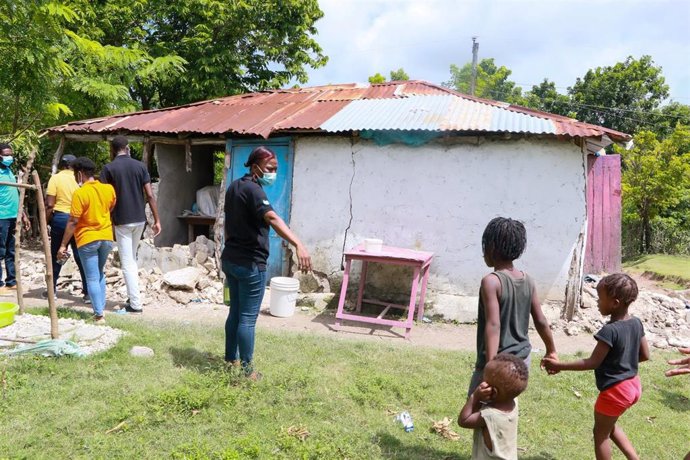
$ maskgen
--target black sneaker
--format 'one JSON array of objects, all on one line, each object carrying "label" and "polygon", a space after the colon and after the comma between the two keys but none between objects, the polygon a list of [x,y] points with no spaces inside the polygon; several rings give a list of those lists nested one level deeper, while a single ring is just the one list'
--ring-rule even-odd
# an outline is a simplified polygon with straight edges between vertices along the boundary
[{"label": "black sneaker", "polygon": [[130,313],[140,314],[143,313],[143,309],[138,309],[132,308],[130,304],[128,303],[126,303],[124,307],[127,312]]},{"label": "black sneaker", "polygon": [[89,296],[88,295],[84,295],[83,298],[83,302],[86,304],[90,304],[92,303]]}]

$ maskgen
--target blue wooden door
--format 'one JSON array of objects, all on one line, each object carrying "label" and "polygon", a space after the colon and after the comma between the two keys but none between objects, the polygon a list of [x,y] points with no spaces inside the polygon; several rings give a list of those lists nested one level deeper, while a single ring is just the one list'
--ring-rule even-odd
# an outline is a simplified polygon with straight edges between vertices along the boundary
[{"label": "blue wooden door", "polygon": [[[236,140],[228,140],[227,151],[231,152],[231,165],[226,180],[227,186],[232,181],[240,178],[249,171],[244,165],[253,149],[262,145],[271,149],[276,155],[278,163],[277,178],[273,185],[264,187],[268,199],[276,213],[285,221],[289,223],[292,185],[293,161],[293,152],[289,138],[254,141]],[[286,257],[286,253],[282,238],[281,239],[271,227],[269,235],[269,255],[267,271],[268,279],[287,274],[288,265]]]}]

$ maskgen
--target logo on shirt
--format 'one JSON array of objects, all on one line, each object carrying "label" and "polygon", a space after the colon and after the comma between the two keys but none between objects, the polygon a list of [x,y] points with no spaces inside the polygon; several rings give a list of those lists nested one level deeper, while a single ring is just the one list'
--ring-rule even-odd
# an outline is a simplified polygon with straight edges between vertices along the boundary
[{"label": "logo on shirt", "polygon": [[269,205],[270,204],[268,200],[263,200],[263,204],[265,205]]}]

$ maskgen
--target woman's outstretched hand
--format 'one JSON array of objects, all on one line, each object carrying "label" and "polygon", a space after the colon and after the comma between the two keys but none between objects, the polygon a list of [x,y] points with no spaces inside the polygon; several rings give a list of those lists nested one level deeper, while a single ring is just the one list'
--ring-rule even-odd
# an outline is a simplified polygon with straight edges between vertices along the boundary
[{"label": "woman's outstretched hand", "polygon": [[311,258],[308,251],[305,247],[300,245],[296,248],[297,252],[298,266],[299,270],[306,273],[312,270],[312,265]]},{"label": "woman's outstretched hand", "polygon": [[[690,357],[678,359],[668,361],[668,364],[679,366],[669,370],[665,372],[666,377],[670,377],[685,374],[690,374]],[[686,355],[690,355],[690,348],[678,348],[678,351]]]}]

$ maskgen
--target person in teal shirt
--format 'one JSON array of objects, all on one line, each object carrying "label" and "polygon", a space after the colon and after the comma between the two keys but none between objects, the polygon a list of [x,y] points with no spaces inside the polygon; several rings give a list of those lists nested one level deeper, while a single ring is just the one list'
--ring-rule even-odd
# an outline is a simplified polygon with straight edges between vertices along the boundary
[{"label": "person in teal shirt", "polygon": [[[19,188],[6,185],[0,185],[0,295],[9,294],[16,292],[15,253],[15,231],[17,218],[19,214]],[[14,160],[13,151],[10,145],[5,143],[0,143],[0,182],[11,183],[16,183],[16,179],[10,167]],[[22,212],[22,218],[27,229],[29,228],[29,221]],[[3,264],[5,269],[3,281]]]}]

